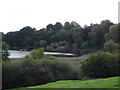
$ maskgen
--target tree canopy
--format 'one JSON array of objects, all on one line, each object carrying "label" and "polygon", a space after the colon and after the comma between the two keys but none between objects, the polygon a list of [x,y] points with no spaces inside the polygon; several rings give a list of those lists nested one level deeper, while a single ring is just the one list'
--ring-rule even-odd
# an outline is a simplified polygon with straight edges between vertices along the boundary
[{"label": "tree canopy", "polygon": [[107,20],[103,20],[100,24],[90,24],[90,26],[84,25],[86,26],[82,27],[77,22],[73,21],[71,23],[69,22],[65,22],[65,24],[63,25],[59,22],[58,21],[55,25],[51,24],[48,24],[46,27],[39,30],[37,30],[34,28],[32,28],[29,26],[23,28],[19,31],[15,32],[9,32],[3,36],[3,41],[5,41],[10,47],[10,49],[23,49],[30,50],[35,48],[36,49],[42,47],[44,47],[44,50],[47,51],[65,52],[74,53],[77,55],[80,55],[86,53],[92,52],[103,48],[104,47],[104,43],[109,40],[112,39],[115,43],[118,42],[116,34],[117,34],[117,26],[119,25],[114,25],[111,21]]}]

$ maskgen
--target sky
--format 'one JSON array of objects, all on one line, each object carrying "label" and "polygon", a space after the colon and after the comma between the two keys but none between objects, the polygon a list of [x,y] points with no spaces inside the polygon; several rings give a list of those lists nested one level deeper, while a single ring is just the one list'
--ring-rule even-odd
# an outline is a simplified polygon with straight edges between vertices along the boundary
[{"label": "sky", "polygon": [[49,24],[54,24],[57,22],[61,22],[63,26],[65,22],[68,21],[68,22],[75,21],[81,25],[82,27],[85,25],[90,25],[90,23],[98,23],[98,24],[103,20],[109,20],[114,23],[118,23],[118,1],[120,0],[0,0],[0,32],[6,33],[9,32],[14,31],[18,31],[24,27],[27,26],[29,26],[38,30],[39,30],[46,27]]}]

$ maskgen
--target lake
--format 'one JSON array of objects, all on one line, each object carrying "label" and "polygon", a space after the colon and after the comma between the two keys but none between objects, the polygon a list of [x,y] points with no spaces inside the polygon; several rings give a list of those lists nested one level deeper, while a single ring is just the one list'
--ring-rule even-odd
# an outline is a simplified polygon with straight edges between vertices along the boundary
[{"label": "lake", "polygon": [[[10,54],[9,58],[24,58],[26,56],[24,55],[29,55],[30,53],[30,51],[24,51],[12,50],[8,50],[8,51]],[[62,55],[69,56],[73,56],[74,54],[69,53],[65,53],[53,52],[43,52],[47,55]]]}]

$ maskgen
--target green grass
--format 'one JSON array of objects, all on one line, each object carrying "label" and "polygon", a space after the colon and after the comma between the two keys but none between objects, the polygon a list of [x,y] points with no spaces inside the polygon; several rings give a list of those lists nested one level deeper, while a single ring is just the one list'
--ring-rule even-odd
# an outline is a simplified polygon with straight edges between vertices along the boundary
[{"label": "green grass", "polygon": [[76,67],[76,69],[80,70],[81,64],[82,61],[87,59],[90,55],[91,54],[84,54],[84,55],[77,57],[57,57],[57,60],[64,61],[68,61],[69,62]]},{"label": "green grass", "polygon": [[[120,77],[117,76],[115,77],[106,78],[102,79],[103,78],[98,79],[86,80],[85,81],[79,80],[64,80],[58,81],[51,83],[50,83],[43,85],[33,86],[27,87],[23,88],[25,87],[18,88],[19,90],[22,89],[28,89],[33,88],[31,89],[36,88],[118,88],[119,84],[118,86],[118,78]],[[14,89],[12,90],[16,90],[18,89]]]}]

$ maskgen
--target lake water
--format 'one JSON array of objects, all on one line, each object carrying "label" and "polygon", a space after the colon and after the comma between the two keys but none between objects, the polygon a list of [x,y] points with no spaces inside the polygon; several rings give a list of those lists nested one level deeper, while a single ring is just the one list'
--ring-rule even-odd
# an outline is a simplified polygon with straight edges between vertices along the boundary
[{"label": "lake water", "polygon": [[[8,50],[10,54],[9,58],[24,58],[26,56],[24,55],[29,55],[30,53],[30,51],[22,51],[12,50]],[[47,56],[48,54],[51,55],[62,55],[73,56],[74,54],[69,53],[65,53],[51,52],[44,52]]]}]

